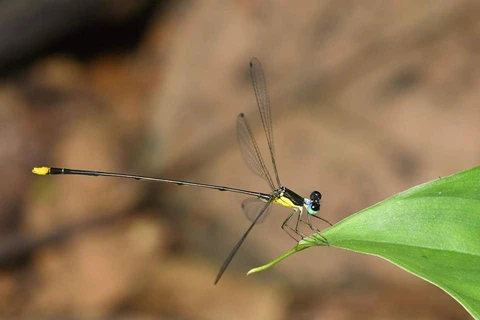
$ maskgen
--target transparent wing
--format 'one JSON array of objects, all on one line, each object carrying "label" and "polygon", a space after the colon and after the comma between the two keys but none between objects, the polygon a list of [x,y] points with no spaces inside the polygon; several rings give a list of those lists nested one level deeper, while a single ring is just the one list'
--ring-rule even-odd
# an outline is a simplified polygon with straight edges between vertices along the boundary
[{"label": "transparent wing", "polygon": [[272,191],[276,189],[270,174],[267,169],[251,130],[247,122],[245,115],[242,112],[237,118],[237,137],[238,141],[241,151],[243,157],[246,164],[251,171],[262,178],[267,181]]},{"label": "transparent wing", "polygon": [[[254,197],[253,197],[245,199],[242,203],[242,209],[245,215],[249,221],[253,222],[259,213],[265,205],[266,202],[261,200],[261,199]],[[269,214],[271,210],[272,206],[269,206],[261,217],[257,222],[258,223],[262,223],[266,219]]]},{"label": "transparent wing", "polygon": [[252,79],[253,86],[256,98],[258,107],[261,117],[269,148],[273,166],[274,171],[278,185],[281,186],[275,160],[275,154],[272,119],[271,114],[270,103],[266,85],[266,82],[263,70],[260,61],[256,58],[252,58],[250,62],[250,71]]},{"label": "transparent wing", "polygon": [[264,207],[259,211],[257,216],[250,226],[247,230],[242,237],[234,247],[223,263],[218,273],[214,283],[217,284],[220,279],[228,266],[237,252],[240,247],[243,243],[250,232],[258,221],[259,220],[261,219],[263,215],[268,209],[271,205],[273,200],[272,196],[265,204],[264,202]]}]

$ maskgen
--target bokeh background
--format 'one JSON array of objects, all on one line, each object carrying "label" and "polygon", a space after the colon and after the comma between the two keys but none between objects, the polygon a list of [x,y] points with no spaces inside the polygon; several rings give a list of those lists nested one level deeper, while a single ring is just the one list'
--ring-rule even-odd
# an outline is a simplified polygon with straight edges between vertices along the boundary
[{"label": "bokeh background", "polygon": [[474,0],[428,1],[266,1],[38,0],[1,0],[0,5],[0,160],[2,166],[0,184],[0,317],[10,319],[469,319],[467,312],[443,291],[376,257],[330,248],[313,248],[294,255],[269,271],[246,277],[245,272],[278,256],[296,244],[279,228],[289,210],[276,207],[268,220],[255,228],[217,286],[212,284],[221,263],[249,225],[241,210],[242,195],[129,180],[72,176],[34,176],[30,168],[44,165],[141,174],[267,191],[269,187],[245,167],[236,140],[236,115],[246,112],[265,156],[267,151],[248,72],[248,62],[253,55],[263,62],[272,103],[278,168],[283,183],[305,197],[313,188],[323,192],[322,216],[333,223],[407,188],[480,164],[480,4]]}]

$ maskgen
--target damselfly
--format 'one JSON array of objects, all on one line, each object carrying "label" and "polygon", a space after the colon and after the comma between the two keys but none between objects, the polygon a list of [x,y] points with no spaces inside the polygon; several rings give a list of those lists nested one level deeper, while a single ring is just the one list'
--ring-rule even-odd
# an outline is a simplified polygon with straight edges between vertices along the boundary
[{"label": "damselfly", "polygon": [[[215,280],[215,285],[219,281],[224,272],[254,226],[265,218],[274,203],[293,209],[281,226],[295,241],[299,240],[293,234],[298,235],[302,240],[305,236],[299,229],[299,223],[305,223],[313,231],[319,231],[312,223],[312,217],[319,219],[331,225],[329,222],[317,215],[320,209],[321,193],[313,190],[308,198],[304,198],[281,184],[277,169],[275,155],[273,129],[269,97],[267,92],[264,72],[258,59],[254,58],[250,62],[250,71],[254,90],[258,107],[266,137],[272,163],[275,179],[269,173],[246,117],[242,112],[237,118],[237,137],[244,160],[251,171],[265,180],[271,189],[271,193],[265,193],[209,184],[128,174],[52,167],[36,167],[31,171],[38,175],[57,175],[61,174],[114,177],[167,183],[227,191],[251,196],[242,202],[242,209],[251,222],[250,226],[229,254],[220,269]],[[303,209],[306,209],[306,221],[302,220]],[[293,220],[294,226],[290,225]]]}]

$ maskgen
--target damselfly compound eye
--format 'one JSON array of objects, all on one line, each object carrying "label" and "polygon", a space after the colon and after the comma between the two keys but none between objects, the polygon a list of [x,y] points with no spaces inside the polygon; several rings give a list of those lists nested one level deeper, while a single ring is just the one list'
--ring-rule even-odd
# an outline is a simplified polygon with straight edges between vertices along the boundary
[{"label": "damselfly compound eye", "polygon": [[320,204],[316,202],[310,202],[310,203],[307,208],[308,213],[311,215],[315,215],[319,212],[320,208]]},{"label": "damselfly compound eye", "polygon": [[320,192],[318,191],[313,191],[312,193],[311,191],[310,198],[312,201],[316,201],[316,202],[320,201],[322,196]]}]

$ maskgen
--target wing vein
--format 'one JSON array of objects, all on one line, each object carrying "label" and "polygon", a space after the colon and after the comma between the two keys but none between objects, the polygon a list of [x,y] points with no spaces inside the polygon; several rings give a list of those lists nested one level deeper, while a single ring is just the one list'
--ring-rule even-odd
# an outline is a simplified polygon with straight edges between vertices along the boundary
[{"label": "wing vein", "polygon": [[251,171],[260,177],[267,181],[272,191],[276,189],[272,178],[266,166],[252,132],[245,116],[242,112],[237,118],[237,137],[238,141],[241,151],[242,155],[247,166]]},{"label": "wing vein", "polygon": [[272,194],[271,198],[269,199],[250,226],[247,230],[242,237],[234,247],[230,253],[225,260],[218,273],[215,280],[214,284],[217,284],[220,279],[228,266],[237,252],[240,247],[243,243],[246,238],[257,222],[267,210],[272,203],[273,199],[274,199],[274,195]]},{"label": "wing vein", "polygon": [[257,103],[268,144],[276,180],[279,187],[281,185],[276,164],[275,157],[274,141],[272,120],[271,113],[270,102],[267,90],[266,82],[263,70],[260,61],[256,58],[252,58],[250,65],[250,70],[252,81]]}]

